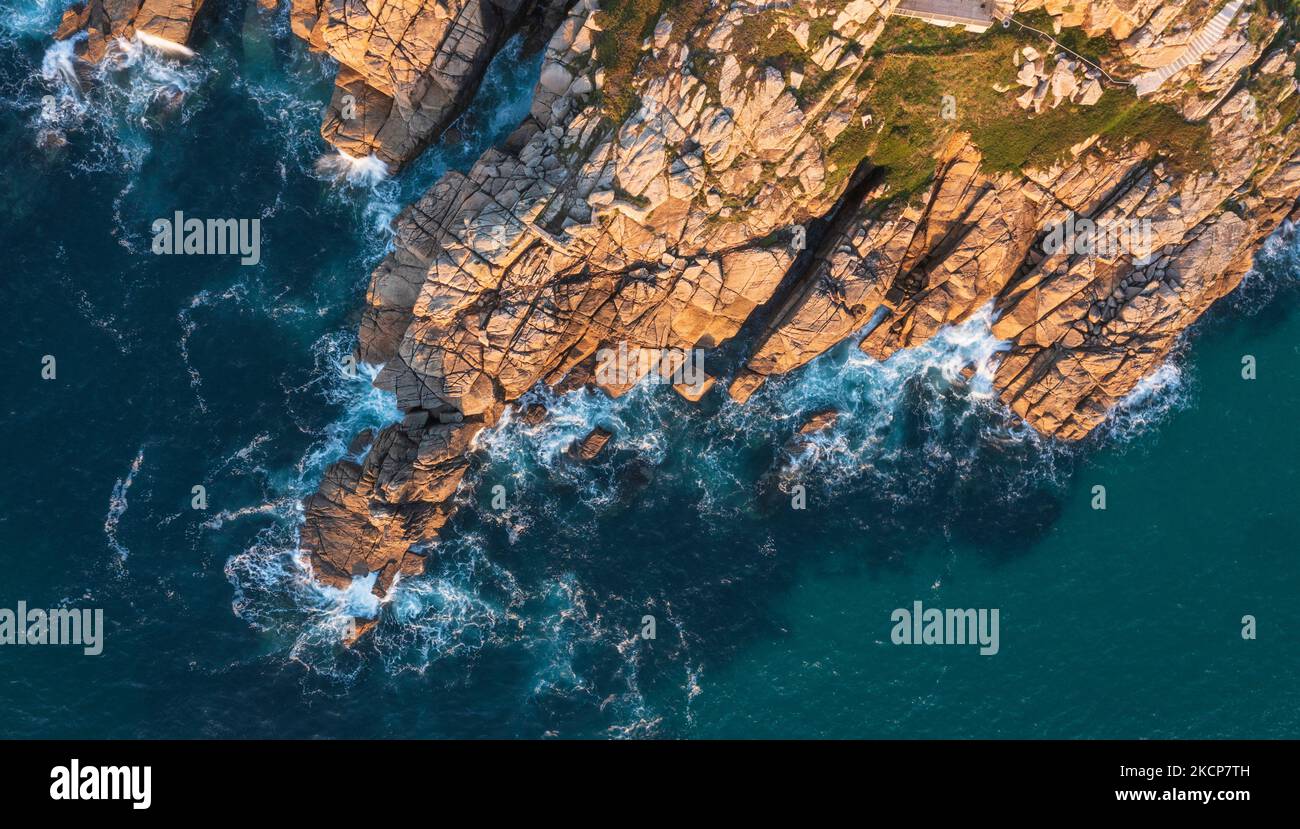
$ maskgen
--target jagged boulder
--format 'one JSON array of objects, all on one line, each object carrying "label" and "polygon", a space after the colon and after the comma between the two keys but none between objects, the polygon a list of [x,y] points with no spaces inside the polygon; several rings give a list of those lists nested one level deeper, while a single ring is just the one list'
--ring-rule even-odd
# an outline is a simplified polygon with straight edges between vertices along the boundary
[{"label": "jagged boulder", "polygon": [[398,0],[376,4],[353,0],[291,0],[291,30],[317,50],[324,51],[340,63],[333,94],[324,114],[321,131],[323,138],[354,159],[374,155],[394,170],[413,158],[454,120],[472,96],[487,66],[504,40],[520,26],[535,4],[534,0]]}]

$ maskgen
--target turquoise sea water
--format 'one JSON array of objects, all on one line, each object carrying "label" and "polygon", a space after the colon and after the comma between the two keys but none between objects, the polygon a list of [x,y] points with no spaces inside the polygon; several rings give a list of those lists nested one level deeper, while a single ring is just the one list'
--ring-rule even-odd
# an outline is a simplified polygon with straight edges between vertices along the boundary
[{"label": "turquoise sea water", "polygon": [[[1296,518],[1300,352],[1296,249],[1277,239],[1241,292],[1213,311],[1172,361],[1124,405],[1104,432],[1075,447],[1044,441],[1007,417],[988,392],[987,377],[960,383],[960,367],[996,349],[985,314],[881,365],[846,345],[734,408],[716,390],[695,408],[664,387],[642,387],[616,402],[585,393],[549,401],[553,417],[541,428],[509,422],[481,439],[474,481],[424,577],[400,584],[375,635],[351,652],[335,644],[352,598],[314,587],[294,560],[300,501],[357,430],[396,418],[392,399],[344,373],[369,272],[388,246],[387,221],[448,169],[463,169],[525,115],[539,60],[509,46],[456,130],[395,181],[337,178],[316,129],[333,70],[289,36],[283,15],[270,31],[238,3],[220,13],[185,66],[143,51],[82,98],[69,93],[50,42],[60,3],[10,0],[0,10],[0,95],[12,117],[0,120],[2,281],[5,473],[0,479],[0,605],[103,607],[108,627],[103,656],[62,648],[0,647],[2,737],[355,737],[614,736],[1151,737],[1300,736]],[[178,209],[193,217],[260,217],[263,261],[149,255],[149,223]],[[984,658],[972,648],[893,646],[890,613],[919,599],[928,606],[999,608],[1000,653]],[[835,430],[795,461],[783,449],[807,413],[830,404],[845,412]],[[568,463],[561,450],[597,423],[615,429],[616,449],[591,467]],[[178,113],[158,115],[155,92],[175,88],[186,93]],[[37,147],[42,129],[67,137],[63,148]],[[1257,357],[1258,380],[1240,379],[1242,355]],[[192,486],[206,487],[208,510],[190,509]],[[41,380],[42,356],[57,357],[57,379]],[[1093,486],[1107,487],[1107,510],[1091,509]],[[1257,617],[1258,639],[1240,637],[1245,614]],[[791,509],[792,486],[806,487],[807,509]],[[656,617],[656,639],[639,638],[644,615]],[[490,508],[494,485],[505,486],[507,509]]]}]

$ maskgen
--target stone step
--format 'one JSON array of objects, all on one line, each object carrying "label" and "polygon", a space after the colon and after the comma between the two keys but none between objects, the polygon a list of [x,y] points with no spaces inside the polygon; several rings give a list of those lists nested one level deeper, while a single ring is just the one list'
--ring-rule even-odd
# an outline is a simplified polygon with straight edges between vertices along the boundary
[{"label": "stone step", "polygon": [[1199,60],[1205,52],[1221,39],[1229,24],[1244,4],[1244,0],[1233,0],[1218,13],[1189,43],[1180,56],[1170,63],[1139,76],[1133,82],[1139,96],[1155,92],[1166,80]]}]

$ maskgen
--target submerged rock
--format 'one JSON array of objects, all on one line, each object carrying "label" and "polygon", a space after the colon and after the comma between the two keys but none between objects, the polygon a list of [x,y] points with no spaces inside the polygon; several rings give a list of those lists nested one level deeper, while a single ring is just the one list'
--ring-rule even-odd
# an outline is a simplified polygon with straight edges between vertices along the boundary
[{"label": "submerged rock", "polygon": [[147,116],[156,121],[160,121],[170,118],[179,112],[183,104],[185,97],[184,91],[173,84],[167,84],[155,90],[151,96],[146,112]]},{"label": "submerged rock", "polygon": [[356,435],[350,443],[347,450],[348,455],[359,456],[369,449],[374,440],[374,432],[370,429],[366,429]]},{"label": "submerged rock", "polygon": [[349,629],[342,640],[345,647],[352,647],[357,643],[377,626],[379,622],[378,618],[353,617]]},{"label": "submerged rock", "polygon": [[840,412],[834,408],[827,408],[812,412],[805,423],[799,428],[799,434],[806,435],[827,430],[833,427],[839,418]]},{"label": "submerged rock", "polygon": [[40,149],[50,152],[60,149],[66,146],[68,142],[66,136],[60,131],[54,129],[46,128],[41,130],[37,133],[36,140],[36,144]]},{"label": "submerged rock", "polygon": [[545,420],[548,414],[546,406],[540,403],[534,402],[522,407],[520,418],[525,425],[532,426],[537,426]]}]

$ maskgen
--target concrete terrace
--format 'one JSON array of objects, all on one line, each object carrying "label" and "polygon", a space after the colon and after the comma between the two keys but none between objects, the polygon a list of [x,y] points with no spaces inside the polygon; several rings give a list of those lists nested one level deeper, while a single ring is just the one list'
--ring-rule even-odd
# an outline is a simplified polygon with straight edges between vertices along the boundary
[{"label": "concrete terrace", "polygon": [[893,15],[916,18],[932,24],[946,27],[961,25],[968,31],[978,33],[986,31],[993,23],[994,0],[902,0],[894,10]]}]

